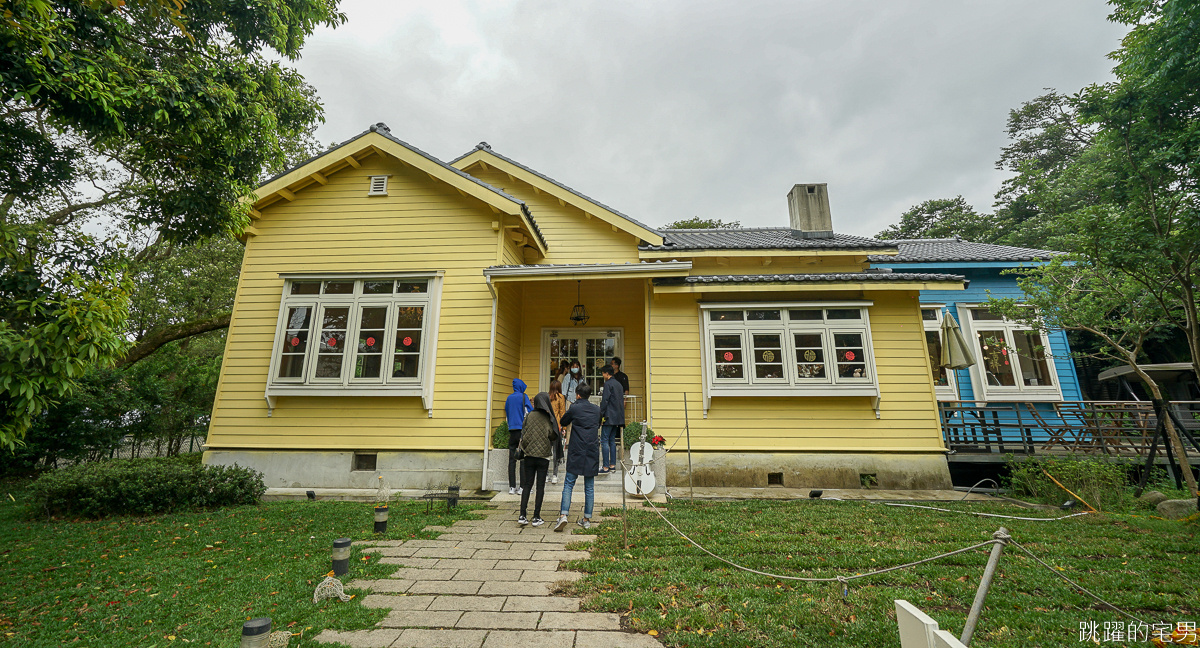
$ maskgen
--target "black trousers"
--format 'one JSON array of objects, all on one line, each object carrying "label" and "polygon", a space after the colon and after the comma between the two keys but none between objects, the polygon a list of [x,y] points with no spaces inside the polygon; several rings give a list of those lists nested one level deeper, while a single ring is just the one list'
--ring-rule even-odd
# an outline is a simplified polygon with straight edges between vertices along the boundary
[{"label": "black trousers", "polygon": [[536,487],[535,508],[533,518],[540,518],[545,490],[546,477],[549,466],[550,460],[542,458],[530,457],[524,457],[523,462],[522,488],[520,516],[527,517],[528,502],[531,490]]},{"label": "black trousers", "polygon": [[[518,478],[516,472],[518,463],[516,458],[517,450],[521,436],[521,430],[509,430],[510,437],[508,465],[508,476],[510,488],[516,488],[518,484]],[[523,474],[521,481],[523,483]],[[523,473],[523,465],[521,469]]]}]

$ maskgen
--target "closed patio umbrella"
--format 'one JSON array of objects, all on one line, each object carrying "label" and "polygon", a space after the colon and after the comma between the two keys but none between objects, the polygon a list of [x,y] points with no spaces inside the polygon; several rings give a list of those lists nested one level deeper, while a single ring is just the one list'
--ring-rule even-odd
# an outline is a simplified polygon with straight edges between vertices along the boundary
[{"label": "closed patio umbrella", "polygon": [[976,360],[958,324],[952,315],[947,311],[944,315],[941,330],[943,340],[940,357],[940,366],[950,369],[964,369],[975,364]]}]

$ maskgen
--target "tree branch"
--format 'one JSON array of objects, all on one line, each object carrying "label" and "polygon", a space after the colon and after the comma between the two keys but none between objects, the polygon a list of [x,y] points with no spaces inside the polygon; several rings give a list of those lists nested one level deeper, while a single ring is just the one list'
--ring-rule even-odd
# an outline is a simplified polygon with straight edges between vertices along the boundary
[{"label": "tree branch", "polygon": [[43,219],[44,223],[54,226],[66,224],[70,222],[74,214],[84,210],[103,206],[124,199],[128,195],[124,192],[118,192],[105,193],[105,196],[93,201],[85,202],[67,206],[49,215]]},{"label": "tree branch", "polygon": [[172,325],[151,331],[143,340],[130,349],[123,359],[117,362],[117,367],[127,367],[145,358],[156,350],[169,342],[190,337],[211,331],[226,328],[230,325],[231,313],[223,313],[214,317]]}]

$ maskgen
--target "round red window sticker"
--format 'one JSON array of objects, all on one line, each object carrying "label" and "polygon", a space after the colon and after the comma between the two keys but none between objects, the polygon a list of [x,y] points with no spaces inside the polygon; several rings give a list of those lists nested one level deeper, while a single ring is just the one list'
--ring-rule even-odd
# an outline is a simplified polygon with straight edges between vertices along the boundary
[{"label": "round red window sticker", "polygon": [[848,360],[853,361],[856,357],[855,353],[851,351],[847,351],[845,354],[845,359]]},{"label": "round red window sticker", "polygon": [[337,344],[337,339],[334,337],[329,337],[326,343],[330,347],[335,347]]},{"label": "round red window sticker", "polygon": [[295,337],[291,338],[290,342],[293,347],[297,346],[300,344],[300,340],[298,337]]},{"label": "round red window sticker", "polygon": [[734,355],[730,352],[725,352],[723,356],[724,360],[728,362],[733,360]]},{"label": "round red window sticker", "polygon": [[373,337],[368,337],[366,340],[367,346],[374,346],[375,342],[375,338]]},{"label": "round red window sticker", "polygon": [[411,345],[413,341],[411,337],[405,337],[402,341],[404,346],[409,346]]}]

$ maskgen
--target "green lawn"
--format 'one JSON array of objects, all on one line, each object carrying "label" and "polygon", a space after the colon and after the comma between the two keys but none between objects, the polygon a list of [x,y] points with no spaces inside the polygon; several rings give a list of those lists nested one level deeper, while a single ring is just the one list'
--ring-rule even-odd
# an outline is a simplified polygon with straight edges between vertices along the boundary
[{"label": "green lawn", "polygon": [[[324,628],[355,629],[373,626],[386,611],[361,608],[357,601],[346,603],[326,600],[314,607],[311,600],[314,588],[330,569],[331,542],[337,537],[370,538],[373,518],[371,504],[352,502],[282,502],[146,518],[118,518],[95,521],[48,521],[27,519],[20,490],[0,491],[0,555],[0,643],[27,646],[161,647],[186,645],[238,646],[243,620],[270,615],[276,628],[305,633],[302,641],[294,637],[290,646],[318,646],[311,638]],[[438,534],[421,532],[426,525],[447,524],[470,515],[465,506],[449,514],[441,504],[429,515],[423,502],[392,504],[387,539],[432,538]],[[352,555],[350,577],[378,578],[394,572],[395,566],[378,565],[356,550]]]},{"label": "green lawn", "polygon": [[[1055,522],[1027,522],[846,501],[675,502],[667,514],[675,525],[717,554],[756,569],[795,577],[851,575],[927,557],[987,540],[1003,524],[1014,538],[1067,576],[1150,624],[1200,620],[1200,525],[1128,516],[1088,516]],[[928,613],[956,637],[961,631],[987,558],[986,548],[908,570],[853,581],[845,597],[839,584],[811,584],[764,577],[737,570],[699,552],[676,535],[650,509],[630,509],[629,550],[622,549],[621,523],[602,525],[590,559],[567,565],[590,575],[572,585],[572,593],[586,597],[585,608],[622,613],[638,631],[655,631],[668,646],[899,646],[892,600],[905,598]],[[1011,546],[1005,550],[988,603],[971,645],[989,647],[1080,646],[1080,622],[1121,622],[1126,619],[1102,608]],[[1026,516],[1056,516],[1053,512],[1034,511],[987,501],[979,504],[952,503],[945,508]]]}]

